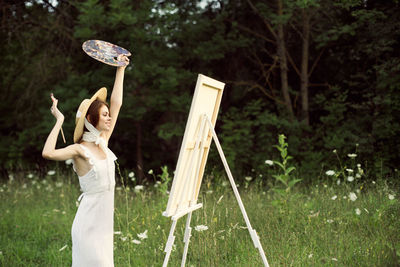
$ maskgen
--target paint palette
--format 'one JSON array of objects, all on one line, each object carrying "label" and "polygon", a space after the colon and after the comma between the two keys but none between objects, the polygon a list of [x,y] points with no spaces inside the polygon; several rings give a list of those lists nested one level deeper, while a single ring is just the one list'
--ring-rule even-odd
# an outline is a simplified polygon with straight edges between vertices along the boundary
[{"label": "paint palette", "polygon": [[97,40],[88,40],[83,43],[82,48],[85,52],[87,54],[91,57],[99,61],[112,66],[118,67],[127,65],[127,62],[118,60],[118,56],[122,55],[131,56],[131,53],[127,50],[123,48],[105,41]]}]

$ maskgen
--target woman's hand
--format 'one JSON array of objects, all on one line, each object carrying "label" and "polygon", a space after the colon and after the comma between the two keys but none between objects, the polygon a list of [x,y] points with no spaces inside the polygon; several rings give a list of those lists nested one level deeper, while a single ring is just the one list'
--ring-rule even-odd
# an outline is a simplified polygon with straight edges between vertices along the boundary
[{"label": "woman's hand", "polygon": [[129,64],[129,58],[125,55],[122,54],[118,56],[117,59],[117,60],[121,62],[125,62],[126,64],[125,66],[119,67],[117,68],[121,68],[125,69]]},{"label": "woman's hand", "polygon": [[51,98],[53,102],[52,106],[50,110],[54,117],[58,120],[64,120],[64,115],[59,111],[57,107],[58,101],[59,100],[55,98],[52,92],[51,94]]}]

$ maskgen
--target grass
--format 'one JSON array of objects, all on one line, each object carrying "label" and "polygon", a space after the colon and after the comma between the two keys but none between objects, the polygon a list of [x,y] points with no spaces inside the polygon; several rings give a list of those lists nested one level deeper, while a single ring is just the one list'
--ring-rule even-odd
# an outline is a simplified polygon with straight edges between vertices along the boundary
[{"label": "grass", "polygon": [[[400,207],[398,195],[382,181],[365,183],[359,192],[360,187],[350,183],[338,185],[318,184],[305,188],[299,185],[286,197],[279,196],[269,191],[265,192],[259,179],[251,182],[247,188],[240,185],[239,190],[252,226],[258,233],[270,266],[400,266],[400,224],[398,218]],[[70,230],[77,207],[76,202],[80,193],[77,178],[72,174],[62,175],[57,173],[44,179],[20,177],[0,185],[0,266],[71,266],[71,243]],[[231,188],[215,180],[209,181],[206,176],[199,200],[205,206],[193,213],[191,224],[193,228],[186,266],[263,266],[258,252],[254,247],[243,218]],[[114,256],[115,266],[161,266],[164,259],[164,248],[172,221],[160,214],[166,209],[167,197],[153,188],[145,187],[141,192],[136,192],[130,187],[118,187],[116,191],[115,208],[115,235]],[[186,217],[182,217],[178,222],[174,249],[171,254],[169,266],[179,266],[183,250],[183,239]],[[205,225],[209,228],[204,231],[194,231],[196,225]],[[349,192],[354,192],[357,196],[355,202],[349,199]],[[148,238],[140,239],[137,235],[146,231]],[[396,196],[392,200],[388,198],[389,194]],[[361,214],[355,213],[358,208]]]}]

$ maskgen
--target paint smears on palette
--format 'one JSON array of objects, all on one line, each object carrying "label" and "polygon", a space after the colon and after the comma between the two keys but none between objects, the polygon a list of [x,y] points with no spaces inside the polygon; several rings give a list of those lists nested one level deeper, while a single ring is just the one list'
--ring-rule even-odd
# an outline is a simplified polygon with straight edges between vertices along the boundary
[{"label": "paint smears on palette", "polygon": [[117,60],[118,56],[121,55],[131,56],[131,53],[127,50],[123,48],[105,41],[97,40],[88,40],[83,43],[82,48],[89,56],[99,61],[109,65],[118,67],[127,65],[126,62]]}]

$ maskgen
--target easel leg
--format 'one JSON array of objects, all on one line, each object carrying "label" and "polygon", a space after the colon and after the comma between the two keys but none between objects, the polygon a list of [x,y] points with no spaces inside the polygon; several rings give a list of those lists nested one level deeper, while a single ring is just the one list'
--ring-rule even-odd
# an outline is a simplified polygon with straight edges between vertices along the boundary
[{"label": "easel leg", "polygon": [[170,231],[168,239],[164,252],[166,252],[165,258],[164,260],[163,267],[166,267],[168,263],[169,259],[172,249],[175,238],[174,233],[175,227],[176,229],[177,220],[173,220],[173,222]]},{"label": "easel leg", "polygon": [[190,224],[192,213],[193,212],[189,212],[187,216],[186,227],[185,229],[184,240],[183,240],[185,244],[184,249],[181,265],[181,267],[183,267],[185,266],[186,258],[188,250],[189,243],[191,235],[191,233],[192,227],[191,229]]},{"label": "easel leg", "polygon": [[236,198],[244,218],[251,237],[254,245],[259,251],[261,257],[265,267],[269,267],[266,257],[258,236],[255,230],[252,228],[246,212],[238,191],[234,180],[228,164],[225,157],[214,128],[209,118],[207,117],[206,117],[211,131],[212,131],[213,138],[220,156],[229,179]]}]

